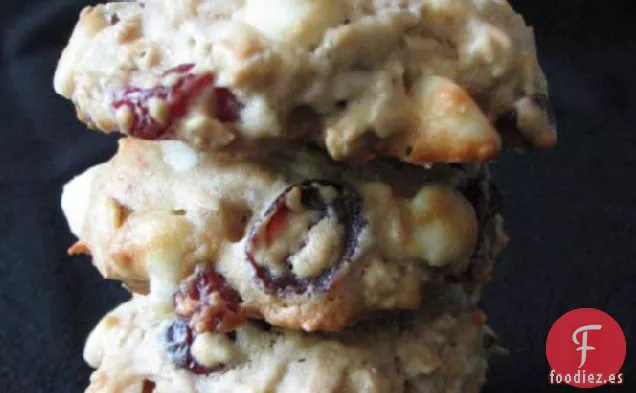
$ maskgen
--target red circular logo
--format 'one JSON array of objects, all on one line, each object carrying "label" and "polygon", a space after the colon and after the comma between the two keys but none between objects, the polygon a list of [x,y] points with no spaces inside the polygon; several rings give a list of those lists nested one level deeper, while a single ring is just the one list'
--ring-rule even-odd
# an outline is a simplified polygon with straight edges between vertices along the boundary
[{"label": "red circular logo", "polygon": [[626,351],[626,343],[624,334],[620,326],[611,316],[604,312],[593,308],[582,308],[568,312],[555,322],[548,335],[546,345],[546,355],[551,368],[550,375],[550,383],[557,384],[566,384],[580,388],[592,388],[607,384],[622,384],[623,377],[620,371],[625,359]]}]

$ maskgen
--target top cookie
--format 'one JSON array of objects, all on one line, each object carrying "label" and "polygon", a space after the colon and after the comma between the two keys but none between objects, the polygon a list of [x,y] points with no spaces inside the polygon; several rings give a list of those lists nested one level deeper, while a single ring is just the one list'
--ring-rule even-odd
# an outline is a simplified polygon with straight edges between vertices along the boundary
[{"label": "top cookie", "polygon": [[197,149],[233,154],[258,154],[295,142],[322,145],[335,160],[364,160],[378,156],[394,157],[408,163],[461,162],[487,161],[495,157],[503,146],[526,147],[550,147],[556,143],[556,129],[548,101],[546,81],[536,57],[532,31],[504,0],[186,0],[182,1],[150,0],[135,2],[116,2],[84,9],[68,45],[63,54],[55,76],[55,89],[75,103],[80,119],[92,127],[108,132],[117,130],[142,139],[182,139]]}]

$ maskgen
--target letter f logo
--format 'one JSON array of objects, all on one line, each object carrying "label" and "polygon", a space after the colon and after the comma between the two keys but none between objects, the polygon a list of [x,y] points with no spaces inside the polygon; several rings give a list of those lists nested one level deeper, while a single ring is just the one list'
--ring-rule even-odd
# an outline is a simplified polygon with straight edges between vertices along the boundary
[{"label": "letter f logo", "polygon": [[[588,343],[588,331],[593,330],[601,330],[602,325],[585,325],[587,326],[582,326],[573,332],[572,339],[575,344],[580,345],[577,349],[577,351],[581,351],[581,362],[578,368],[580,369],[586,362],[586,356],[588,350],[595,350],[595,348],[587,345]],[[582,332],[582,343],[577,338],[578,334]]]}]

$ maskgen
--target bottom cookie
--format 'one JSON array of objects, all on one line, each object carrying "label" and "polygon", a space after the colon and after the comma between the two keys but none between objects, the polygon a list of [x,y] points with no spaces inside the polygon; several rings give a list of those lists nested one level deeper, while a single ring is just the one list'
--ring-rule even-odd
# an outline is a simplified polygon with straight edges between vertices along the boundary
[{"label": "bottom cookie", "polygon": [[154,315],[145,296],[136,296],[104,317],[89,337],[84,354],[86,361],[97,370],[93,373],[86,393],[428,393],[471,393],[479,391],[484,381],[489,354],[495,346],[494,336],[486,325],[484,312],[467,306],[461,287],[447,284],[437,289],[437,293],[428,294],[431,301],[420,311],[384,315],[383,320],[369,321],[337,333],[305,333],[272,327],[260,322],[247,322],[234,332],[222,334],[205,333],[197,336],[178,320],[165,321],[165,317]]}]

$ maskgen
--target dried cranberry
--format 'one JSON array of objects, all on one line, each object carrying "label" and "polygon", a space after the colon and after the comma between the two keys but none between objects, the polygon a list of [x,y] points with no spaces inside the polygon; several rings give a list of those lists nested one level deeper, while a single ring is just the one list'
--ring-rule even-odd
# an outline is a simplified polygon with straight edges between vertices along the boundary
[{"label": "dried cranberry", "polygon": [[[180,75],[172,85],[160,85],[150,88],[128,87],[115,91],[113,98],[112,106],[116,110],[124,106],[128,108],[132,115],[132,120],[128,129],[124,130],[127,134],[142,139],[152,140],[169,138],[172,125],[187,114],[191,104],[195,99],[205,94],[207,90],[212,89],[212,97],[215,101],[216,114],[220,121],[227,122],[233,122],[238,119],[241,106],[235,96],[227,89],[213,87],[215,77],[211,72],[198,74],[190,73],[194,68],[194,64],[184,64],[166,71],[163,76],[174,74]],[[149,107],[149,101],[154,98],[165,102],[167,112],[163,123],[152,117]]]},{"label": "dried cranberry", "polygon": [[220,122],[234,122],[238,120],[240,111],[242,106],[238,101],[236,97],[229,89],[223,88],[215,88],[214,93],[216,104],[216,115]]},{"label": "dried cranberry", "polygon": [[155,390],[156,386],[155,382],[146,379],[143,381],[141,393],[153,393]]},{"label": "dried cranberry", "polygon": [[240,309],[241,296],[227,283],[223,277],[207,265],[199,265],[195,270],[194,274],[184,280],[174,295],[175,310],[178,315],[188,320],[191,327],[198,333],[208,331],[226,333],[234,330],[244,322],[244,317]]},{"label": "dried cranberry", "polygon": [[194,69],[195,65],[193,64],[184,64],[177,66],[164,72],[163,75],[164,76],[174,73],[181,74],[189,72],[193,69]]},{"label": "dried cranberry", "polygon": [[[344,263],[348,262],[354,255],[358,242],[359,236],[365,224],[363,213],[364,203],[360,196],[351,188],[325,180],[311,180],[289,187],[281,193],[265,212],[260,220],[253,226],[246,244],[246,256],[255,270],[256,277],[261,281],[264,288],[267,292],[283,295],[288,294],[302,294],[310,290],[328,291],[336,274]],[[342,241],[335,263],[315,277],[307,278],[300,278],[294,275],[290,267],[290,259],[304,248],[308,239],[304,239],[299,250],[291,251],[280,264],[285,272],[277,274],[267,267],[256,255],[256,250],[263,247],[267,253],[270,242],[278,236],[295,217],[296,213],[288,204],[287,197],[293,192],[300,192],[300,203],[305,210],[311,212],[312,218],[306,230],[306,234],[324,218],[335,218],[337,223],[341,224],[343,228]],[[330,188],[334,193],[328,198],[321,192],[321,188]]]}]

